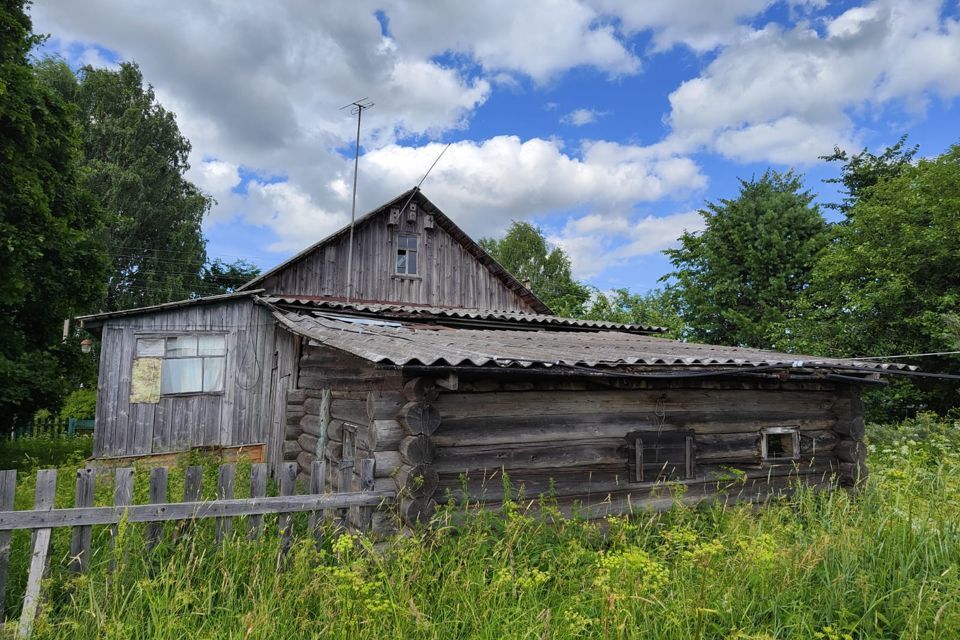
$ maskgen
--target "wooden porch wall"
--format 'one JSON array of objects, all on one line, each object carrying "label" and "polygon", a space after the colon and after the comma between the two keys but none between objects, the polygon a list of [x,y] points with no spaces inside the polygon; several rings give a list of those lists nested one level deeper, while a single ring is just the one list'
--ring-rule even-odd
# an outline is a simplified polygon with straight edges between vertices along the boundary
[{"label": "wooden porch wall", "polygon": [[[451,236],[437,225],[430,229],[423,228],[427,213],[420,208],[415,222],[408,223],[405,214],[399,224],[388,227],[384,213],[355,229],[353,264],[353,299],[396,303],[531,312],[531,308]],[[347,261],[349,250],[349,236],[345,235],[268,278],[260,285],[273,295],[290,295],[343,297],[347,295]],[[398,233],[418,234],[420,239],[418,262],[419,277],[403,277],[395,275],[396,237]]]},{"label": "wooden porch wall", "polygon": [[[234,446],[267,442],[273,411],[270,395],[276,336],[275,324],[269,312],[246,299],[214,304],[201,305],[109,320],[103,327],[93,455],[97,457],[134,456],[181,451],[200,446]],[[172,335],[197,331],[223,331],[226,335],[225,387],[222,394],[204,394],[162,397],[157,404],[133,404],[129,402],[133,359],[138,335]]]}]

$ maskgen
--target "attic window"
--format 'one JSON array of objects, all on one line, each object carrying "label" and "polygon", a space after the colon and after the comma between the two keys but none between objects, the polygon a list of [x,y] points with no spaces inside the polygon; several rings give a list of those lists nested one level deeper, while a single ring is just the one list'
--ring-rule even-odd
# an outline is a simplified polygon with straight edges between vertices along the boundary
[{"label": "attic window", "polygon": [[631,450],[633,459],[630,463],[633,482],[652,482],[673,479],[693,478],[695,474],[695,434],[691,431],[656,430],[658,431],[639,431],[628,435],[628,441],[632,442]]},{"label": "attic window", "polygon": [[800,445],[799,430],[795,427],[772,427],[761,430],[761,447],[762,457],[764,461],[796,460],[800,458]]},{"label": "attic window", "polygon": [[400,234],[397,241],[396,264],[396,273],[400,275],[418,275],[418,235]]}]

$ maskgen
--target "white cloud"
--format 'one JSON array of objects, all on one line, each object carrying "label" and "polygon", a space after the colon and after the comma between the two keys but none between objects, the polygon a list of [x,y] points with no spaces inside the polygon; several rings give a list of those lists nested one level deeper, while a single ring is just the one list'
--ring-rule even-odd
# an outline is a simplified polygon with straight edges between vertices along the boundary
[{"label": "white cloud", "polygon": [[880,113],[889,100],[901,99],[920,109],[930,92],[949,99],[960,93],[960,24],[955,18],[940,18],[941,1],[878,0],[862,7],[856,7],[823,22],[823,34],[805,22],[788,29],[770,24],[741,36],[735,43],[722,50],[698,77],[684,82],[670,94],[672,134],[664,145],[680,152],[705,147],[736,159],[793,163],[811,162],[834,147],[856,145],[859,134],[851,113]]},{"label": "white cloud", "polygon": [[300,190],[294,185],[288,182],[276,183],[264,183],[255,181],[248,184],[246,204],[247,212],[245,217],[248,223],[267,227],[276,233],[280,239],[267,247],[268,251],[283,252],[293,252],[299,250],[339,229],[349,222],[349,217],[340,211],[330,211],[312,200],[310,195]]},{"label": "white cloud", "polygon": [[560,119],[560,123],[576,126],[581,126],[595,122],[599,118],[608,114],[606,112],[590,109],[581,108],[573,111],[567,114]]},{"label": "white cloud", "polygon": [[704,228],[703,218],[694,211],[663,216],[646,215],[633,218],[592,214],[570,219],[559,233],[551,235],[548,239],[552,244],[562,247],[570,257],[577,278],[590,278],[599,274],[609,267],[627,262],[632,259],[657,253],[676,244],[683,231],[697,232]]}]

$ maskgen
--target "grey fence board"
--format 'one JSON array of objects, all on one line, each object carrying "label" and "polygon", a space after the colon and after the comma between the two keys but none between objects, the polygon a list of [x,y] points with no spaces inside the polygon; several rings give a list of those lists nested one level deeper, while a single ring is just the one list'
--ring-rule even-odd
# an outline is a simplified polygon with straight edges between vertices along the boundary
[{"label": "grey fence board", "polygon": [[[75,527],[72,534],[69,566],[73,572],[84,572],[89,568],[92,527],[88,525]],[[87,468],[78,470],[76,475],[75,504],[76,508],[93,507],[96,476],[94,469]]]},{"label": "grey fence board", "polygon": [[[0,630],[3,626],[5,599],[12,530],[0,531]],[[0,510],[13,510],[17,475],[15,470],[0,471]]]}]

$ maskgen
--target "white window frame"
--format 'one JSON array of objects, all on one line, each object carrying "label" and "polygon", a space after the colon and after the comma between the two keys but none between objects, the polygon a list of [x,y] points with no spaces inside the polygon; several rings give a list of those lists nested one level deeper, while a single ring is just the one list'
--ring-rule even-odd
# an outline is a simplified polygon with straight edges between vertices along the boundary
[{"label": "white window frame", "polygon": [[[422,267],[422,262],[420,258],[421,248],[421,239],[419,234],[401,232],[397,234],[396,246],[394,254],[394,275],[400,277],[417,278],[421,277]],[[400,247],[400,240],[403,238],[411,238],[416,242],[416,246],[413,250],[408,247]],[[411,250],[415,255],[416,266],[414,271],[410,273],[410,261],[409,259]],[[406,259],[404,261],[404,271],[399,271],[399,259],[402,251]]]},{"label": "white window frame", "polygon": [[[162,360],[160,377],[161,381],[160,397],[169,397],[203,395],[222,395],[225,389],[227,374],[226,368],[227,360],[227,334],[223,332],[184,332],[157,334],[142,334],[136,335],[134,358],[149,357],[158,358]],[[163,378],[168,370],[167,362],[187,359],[200,360],[199,389],[182,391],[163,391]],[[222,352],[218,354],[201,355],[198,348],[195,354],[179,355],[168,355],[168,341],[186,337],[200,338],[205,337],[219,337],[222,341]],[[208,361],[219,360],[223,373],[220,377],[218,386],[204,390]],[[163,349],[146,352],[141,352],[141,340],[146,341],[153,340],[162,341]]]},{"label": "white window frame", "polygon": [[[761,430],[761,456],[763,461],[770,463],[789,462],[801,459],[800,442],[800,432],[798,427],[782,427],[769,427]],[[768,443],[768,436],[774,435],[779,436],[788,434],[792,435],[792,455],[789,457],[770,457],[770,453]]]}]

